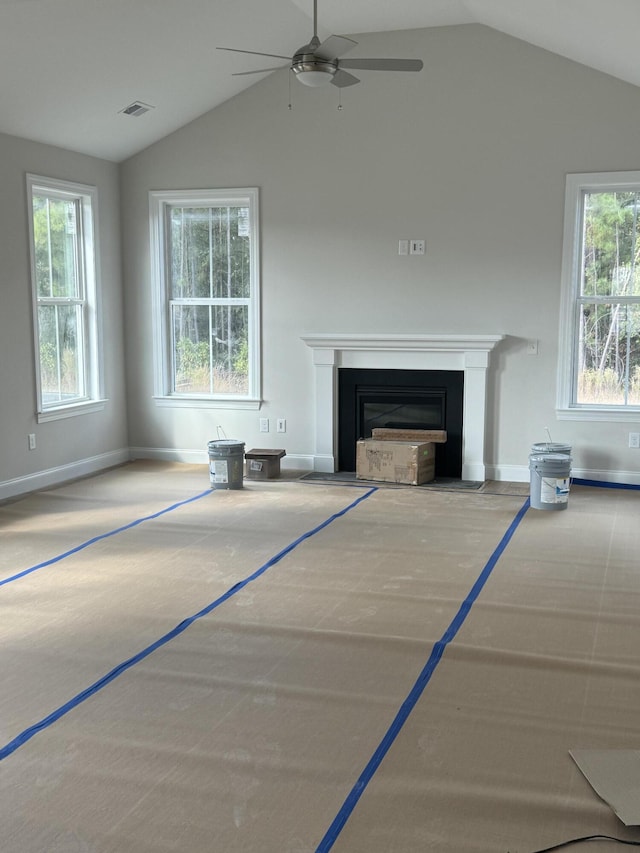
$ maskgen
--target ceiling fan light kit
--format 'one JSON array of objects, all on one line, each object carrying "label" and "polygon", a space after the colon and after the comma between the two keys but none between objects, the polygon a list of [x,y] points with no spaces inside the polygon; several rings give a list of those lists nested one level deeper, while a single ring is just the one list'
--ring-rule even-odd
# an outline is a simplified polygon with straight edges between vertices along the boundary
[{"label": "ceiling fan light kit", "polygon": [[291,68],[297,80],[306,86],[315,87],[322,86],[330,83],[336,74],[337,68],[326,62],[313,60],[311,61],[293,62]]},{"label": "ceiling fan light kit", "polygon": [[324,86],[332,81],[334,73],[314,68],[312,69],[294,69],[294,72],[298,81],[307,86],[312,87]]},{"label": "ceiling fan light kit", "polygon": [[[331,35],[321,44],[317,35],[317,0],[314,0],[313,16],[314,32],[311,41],[297,50],[290,61],[289,68],[300,82],[307,86],[316,88],[330,83],[339,88],[350,86],[360,82],[358,78],[342,69],[401,71],[420,71],[423,66],[422,60],[398,59],[359,59],[341,60],[340,57],[355,47],[358,42],[343,36]],[[283,59],[288,58],[284,56],[234,48],[219,47],[216,49]],[[286,66],[277,67],[236,73],[232,76],[240,76],[269,72]]]}]

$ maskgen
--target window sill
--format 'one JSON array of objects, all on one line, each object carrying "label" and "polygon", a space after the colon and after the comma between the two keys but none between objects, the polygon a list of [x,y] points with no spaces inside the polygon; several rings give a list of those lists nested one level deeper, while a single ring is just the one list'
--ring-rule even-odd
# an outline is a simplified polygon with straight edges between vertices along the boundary
[{"label": "window sill", "polygon": [[640,419],[640,407],[610,408],[603,407],[595,408],[574,408],[561,408],[556,410],[557,420],[587,421],[598,422],[638,422]]},{"label": "window sill", "polygon": [[48,409],[37,413],[37,422],[40,423],[64,419],[71,417],[103,411],[107,402],[106,398],[98,400],[94,400]]},{"label": "window sill", "polygon": [[197,409],[225,409],[248,410],[259,410],[263,402],[257,398],[242,398],[238,399],[230,398],[212,398],[190,397],[164,396],[154,396],[154,402],[159,407]]}]

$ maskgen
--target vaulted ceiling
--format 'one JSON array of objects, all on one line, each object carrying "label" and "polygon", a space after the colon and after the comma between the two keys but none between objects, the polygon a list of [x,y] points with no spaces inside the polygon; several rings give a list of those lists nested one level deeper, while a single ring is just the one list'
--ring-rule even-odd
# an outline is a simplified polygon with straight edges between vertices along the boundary
[{"label": "vaulted ceiling", "polygon": [[[218,45],[289,56],[313,35],[313,0],[0,0],[0,131],[116,161],[123,160],[259,81],[264,75],[236,76],[232,73],[281,64],[265,58],[218,51]],[[636,0],[392,0],[318,0],[319,37],[476,23],[482,24],[640,86],[637,36],[640,31],[640,2]],[[154,107],[138,119],[122,114],[122,110],[138,100]]]}]

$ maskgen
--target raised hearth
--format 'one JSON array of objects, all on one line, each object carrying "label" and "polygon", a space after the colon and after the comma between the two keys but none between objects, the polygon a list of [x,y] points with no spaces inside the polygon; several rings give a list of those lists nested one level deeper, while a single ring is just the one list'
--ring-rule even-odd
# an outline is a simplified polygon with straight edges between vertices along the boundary
[{"label": "raised hearth", "polygon": [[485,480],[484,452],[486,429],[486,395],[489,354],[504,336],[499,335],[343,335],[314,334],[301,337],[305,344],[312,349],[315,375],[314,390],[315,406],[314,471],[333,472],[338,470],[338,368],[446,371],[464,371],[464,387],[462,441],[462,480]]}]

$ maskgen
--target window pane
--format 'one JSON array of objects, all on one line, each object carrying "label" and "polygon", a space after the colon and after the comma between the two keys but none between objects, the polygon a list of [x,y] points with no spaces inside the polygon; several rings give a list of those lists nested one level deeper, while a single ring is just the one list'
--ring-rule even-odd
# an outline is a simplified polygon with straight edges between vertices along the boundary
[{"label": "window pane", "polygon": [[585,303],[580,306],[580,334],[579,341],[577,403],[588,405],[640,405],[640,304],[624,305],[614,302],[605,304]]},{"label": "window pane", "polygon": [[72,401],[85,396],[81,359],[82,346],[81,335],[81,307],[73,305],[40,305],[38,311],[40,373],[42,400],[44,406]]},{"label": "window pane", "polygon": [[231,206],[217,207],[170,207],[170,233],[169,238],[171,267],[170,298],[250,298],[250,236],[248,226],[248,208]]},{"label": "window pane", "polygon": [[630,191],[626,192],[590,192],[585,194],[584,224],[583,267],[581,294],[588,296],[640,296],[640,256],[639,223],[640,193]]},{"label": "window pane", "polygon": [[37,297],[80,298],[80,279],[78,273],[78,210],[76,200],[63,200],[35,195],[33,199],[33,218],[36,282]]},{"label": "window pane", "polygon": [[231,394],[246,395],[248,391],[248,308],[244,306],[218,306],[172,305],[173,352],[174,366],[173,389],[174,393],[197,394]]}]

